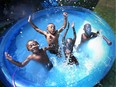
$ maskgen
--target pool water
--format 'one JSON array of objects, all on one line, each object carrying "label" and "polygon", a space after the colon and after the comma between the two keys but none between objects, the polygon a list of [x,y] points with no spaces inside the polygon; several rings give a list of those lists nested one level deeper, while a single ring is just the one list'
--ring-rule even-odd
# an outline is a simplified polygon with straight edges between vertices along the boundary
[{"label": "pool water", "polygon": [[[64,63],[64,59],[65,59],[64,55],[60,58],[48,52],[47,53],[54,66],[48,73],[46,70],[40,65],[42,64],[37,63],[34,61],[29,62],[29,64],[22,68],[20,68],[12,64],[8,61],[5,59],[4,52],[6,51],[14,57],[12,58],[19,62],[24,61],[26,57],[30,54],[31,54],[28,50],[27,52],[26,44],[28,40],[35,40],[39,42],[40,44],[40,48],[47,46],[46,38],[42,35],[35,31],[27,21],[28,17],[19,21],[13,26],[8,31],[3,38],[1,42],[1,49],[0,51],[1,55],[0,59],[1,71],[2,71],[9,82],[11,84],[15,86],[27,87],[46,87],[50,86],[65,87],[92,87],[100,81],[107,73],[111,67],[114,61],[115,56],[115,37],[113,32],[109,25],[100,17],[96,14],[86,9],[79,7],[58,7],[54,8],[51,8],[37,12],[33,14],[32,15],[32,20],[36,26],[37,25],[40,29],[47,31],[47,26],[49,23],[53,23],[56,25],[56,29],[58,29],[62,26],[64,21],[63,12],[67,12],[68,14],[68,20],[70,23],[70,28],[68,32],[67,37],[72,37],[73,39],[73,33],[71,27],[72,22],[74,22],[77,36],[76,42],[74,47],[73,54],[75,55],[79,62],[79,66],[73,65],[67,65]],[[85,23],[90,23],[92,27],[92,31],[95,32],[99,30],[103,32],[100,32],[105,36],[111,41],[112,41],[112,45],[110,46],[104,41],[102,37],[97,37],[83,44],[78,53],[77,48],[80,42],[81,36],[83,32],[83,27]],[[59,39],[59,43],[62,50],[62,37],[65,31],[65,29],[60,35]]]}]

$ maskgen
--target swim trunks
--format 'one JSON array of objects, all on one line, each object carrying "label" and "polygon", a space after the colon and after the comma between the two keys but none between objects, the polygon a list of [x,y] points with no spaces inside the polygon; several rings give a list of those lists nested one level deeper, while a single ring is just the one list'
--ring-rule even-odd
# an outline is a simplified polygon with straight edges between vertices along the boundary
[{"label": "swim trunks", "polygon": [[68,64],[72,65],[73,64],[79,65],[79,64],[75,56],[73,55],[72,54],[68,60]]},{"label": "swim trunks", "polygon": [[53,65],[51,61],[50,62],[45,65],[45,66],[48,71],[52,69],[53,67]]}]

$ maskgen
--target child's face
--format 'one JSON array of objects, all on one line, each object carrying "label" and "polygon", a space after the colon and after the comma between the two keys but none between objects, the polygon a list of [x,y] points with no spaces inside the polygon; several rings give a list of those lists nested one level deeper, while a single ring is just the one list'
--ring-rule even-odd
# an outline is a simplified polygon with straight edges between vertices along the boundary
[{"label": "child's face", "polygon": [[66,38],[66,45],[68,48],[72,48],[73,46],[73,42],[72,38],[68,38],[67,40]]},{"label": "child's face", "polygon": [[67,40],[66,38],[66,48],[65,53],[67,54],[71,54],[71,52],[73,48],[73,42],[72,38],[68,38]]},{"label": "child's face", "polygon": [[87,35],[91,35],[91,25],[90,24],[86,24],[84,27],[84,30]]},{"label": "child's face", "polygon": [[48,29],[49,33],[54,34],[55,32],[55,25],[54,24],[49,24],[47,27],[47,31]]},{"label": "child's face", "polygon": [[27,49],[32,52],[34,53],[38,52],[39,48],[38,49],[39,45],[36,41],[29,41],[27,44]]}]

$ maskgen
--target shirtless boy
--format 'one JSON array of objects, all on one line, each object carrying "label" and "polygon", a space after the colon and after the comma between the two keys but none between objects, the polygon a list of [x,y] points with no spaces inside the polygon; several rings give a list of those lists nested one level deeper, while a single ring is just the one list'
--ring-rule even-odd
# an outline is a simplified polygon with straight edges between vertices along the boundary
[{"label": "shirtless boy", "polygon": [[27,43],[27,47],[28,51],[31,51],[33,53],[31,54],[22,62],[15,61],[12,57],[13,56],[9,56],[11,55],[6,52],[5,53],[6,59],[7,59],[12,63],[16,65],[16,66],[23,67],[28,64],[30,60],[32,60],[36,61],[41,64],[44,66],[42,67],[44,67],[49,71],[53,66],[53,65],[49,59],[47,53],[46,55],[46,50],[50,49],[48,48],[50,47],[44,47],[46,48],[39,49],[39,43],[38,42],[33,40],[29,40]]},{"label": "shirtless boy", "polygon": [[77,52],[79,52],[79,50],[82,44],[87,41],[98,36],[99,35],[99,31],[95,32],[97,33],[93,32],[92,33],[91,25],[88,23],[87,22],[84,26],[83,31],[84,29],[84,33],[81,34],[81,40],[77,48]]},{"label": "shirtless boy", "polygon": [[48,24],[47,27],[48,32],[44,31],[39,28],[32,22],[31,17],[32,16],[29,16],[28,21],[35,30],[41,34],[43,34],[46,38],[49,46],[51,46],[51,49],[49,51],[50,53],[55,54],[59,56],[60,52],[59,51],[59,46],[58,42],[59,34],[66,28],[67,22],[67,14],[65,11],[63,14],[64,18],[64,22],[63,26],[59,29],[57,30],[55,29],[55,25],[52,23]]},{"label": "shirtless boy", "polygon": [[98,30],[96,33],[90,31],[93,29],[91,29],[91,25],[87,23],[87,24],[84,25],[84,29],[82,29],[86,32],[82,34],[81,37],[81,43],[80,44],[92,38],[94,38],[98,36],[100,36],[104,39],[102,40],[105,40],[108,45],[111,45],[112,43],[110,40],[103,35],[102,36]]},{"label": "shirtless boy", "polygon": [[82,34],[81,37],[81,42],[79,43],[82,43],[90,39],[98,36],[99,32],[98,30],[96,33],[90,31],[92,31],[91,26],[90,24],[86,23],[84,26],[83,30],[86,32]]},{"label": "shirtless boy", "polygon": [[76,39],[76,32],[74,27],[74,23],[72,23],[72,26],[74,38],[72,39],[73,38],[68,38],[65,40],[66,35],[69,29],[69,22],[68,24],[68,28],[67,28],[65,33],[62,39],[63,49],[65,56],[66,60],[69,62],[67,63],[71,65],[74,64],[78,65],[79,64],[76,58],[72,53],[73,51],[73,47],[75,43]]}]

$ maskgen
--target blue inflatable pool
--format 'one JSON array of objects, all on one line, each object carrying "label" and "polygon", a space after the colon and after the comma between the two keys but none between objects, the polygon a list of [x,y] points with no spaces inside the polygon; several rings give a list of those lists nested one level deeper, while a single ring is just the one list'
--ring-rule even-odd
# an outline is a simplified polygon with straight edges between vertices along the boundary
[{"label": "blue inflatable pool", "polygon": [[[79,65],[78,66],[72,65],[66,65],[64,62],[64,55],[62,58],[58,58],[54,55],[47,52],[48,55],[54,66],[49,72],[47,72],[42,68],[40,64],[39,64],[34,61],[29,62],[29,64],[22,68],[20,68],[12,64],[5,58],[4,53],[6,51],[13,56],[13,60],[14,59],[21,62],[22,61],[31,53],[26,50],[26,44],[28,40],[35,40],[39,42],[41,47],[47,46],[47,44],[46,40],[44,36],[36,32],[27,21],[28,17],[19,21],[13,26],[8,30],[8,31],[3,37],[0,44],[0,70],[1,74],[0,78],[1,78],[4,84],[5,82],[7,87],[10,85],[12,86],[23,87],[52,87],[50,86],[59,87],[92,87],[100,81],[107,73],[110,69],[113,63],[116,56],[114,52],[115,52],[115,36],[110,27],[103,19],[93,12],[87,9],[79,7],[54,7],[56,8],[51,8],[39,11],[33,14],[32,15],[32,19],[35,24],[40,28],[46,31],[47,24],[49,23],[53,23],[56,25],[56,29],[60,28],[62,26],[64,19],[63,21],[63,17],[62,13],[67,11],[68,15],[68,20],[70,23],[75,22],[75,26],[76,30],[77,38],[73,53],[78,59],[79,63]],[[83,27],[85,23],[90,23],[92,27],[92,31],[96,31],[101,30],[103,35],[107,37],[108,39],[112,41],[112,45],[109,46],[100,36],[88,41],[80,48],[80,52],[77,52],[77,48],[81,38],[81,34],[83,33]],[[59,43],[62,49],[62,45],[61,40],[64,33],[64,31],[60,34]],[[66,37],[73,37],[71,29],[69,29],[68,36]]]}]

